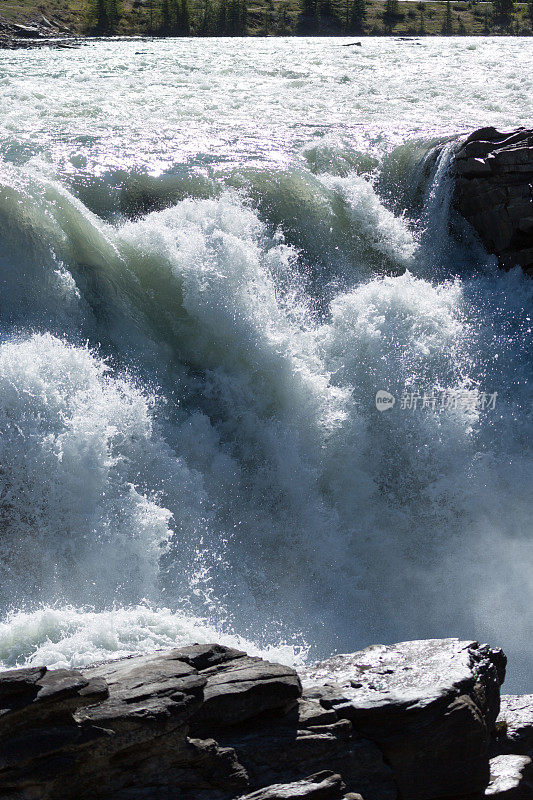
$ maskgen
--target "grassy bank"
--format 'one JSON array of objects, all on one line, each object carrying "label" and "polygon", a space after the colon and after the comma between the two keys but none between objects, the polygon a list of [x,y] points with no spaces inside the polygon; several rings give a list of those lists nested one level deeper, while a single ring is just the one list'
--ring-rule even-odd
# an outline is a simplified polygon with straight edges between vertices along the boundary
[{"label": "grassy bank", "polygon": [[[329,35],[343,34],[349,0],[333,0],[330,5],[331,11],[302,25],[301,0],[248,0],[247,30],[249,35],[289,35],[301,33]],[[447,2],[434,1],[424,3],[407,1],[399,3],[399,15],[392,29],[384,25],[385,0],[367,0],[363,35],[441,35],[446,20]],[[40,21],[43,15],[48,19],[68,27],[74,33],[87,33],[91,27],[87,9],[87,0],[2,0],[0,18],[20,22]],[[161,0],[123,0],[121,17],[116,29],[116,34],[127,35],[157,34],[162,26]],[[481,35],[501,32],[493,23],[492,4],[488,2],[466,2],[459,0],[451,3],[452,32],[457,35]],[[527,3],[517,3],[514,8],[511,26],[508,32],[515,35],[531,35],[532,29]],[[192,34],[197,31],[206,0],[190,0]]]}]

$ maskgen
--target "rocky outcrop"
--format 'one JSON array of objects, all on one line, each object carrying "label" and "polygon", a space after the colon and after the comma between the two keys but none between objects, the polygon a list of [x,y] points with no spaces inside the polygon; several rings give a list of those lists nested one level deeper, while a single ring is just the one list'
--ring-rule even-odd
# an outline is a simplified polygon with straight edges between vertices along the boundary
[{"label": "rocky outcrop", "polygon": [[19,23],[0,17],[0,49],[22,49],[40,47],[44,45],[62,48],[75,46],[77,41],[66,27],[54,20],[50,21],[42,15],[40,19],[27,24]]},{"label": "rocky outcrop", "polygon": [[475,643],[451,639],[423,641],[391,646],[376,646],[354,655],[333,658],[306,674],[304,683],[318,683],[317,688],[307,688],[305,693],[320,697],[322,702],[334,709],[339,717],[349,719],[357,731],[378,745],[392,769],[401,796],[413,800],[455,796],[482,791],[489,781],[488,749],[490,738],[499,709],[499,689],[505,675],[505,658],[501,652]]},{"label": "rocky outcrop", "polygon": [[[302,682],[294,670],[218,645],[198,645],[100,664],[84,670],[47,670],[43,667],[0,672],[0,797],[6,800],[217,800],[304,800],[418,800],[480,798],[489,782],[489,746],[499,708],[499,687],[504,675],[505,659],[501,651],[469,642],[447,639],[369,648],[359,653],[335,657],[302,672]],[[521,779],[524,785],[527,763],[520,763]]]},{"label": "rocky outcrop", "polygon": [[516,265],[522,266],[526,273],[533,274],[533,130],[520,129],[512,132],[500,132],[490,127],[474,131],[458,148],[452,161],[451,167],[455,180],[454,202],[457,209],[474,228],[488,252],[496,255],[502,268],[511,268]]},{"label": "rocky outcrop", "polygon": [[485,795],[493,800],[531,800],[533,796],[533,695],[516,696],[504,695],[501,699],[501,710],[496,722],[491,751],[494,757],[490,761],[491,779]]}]

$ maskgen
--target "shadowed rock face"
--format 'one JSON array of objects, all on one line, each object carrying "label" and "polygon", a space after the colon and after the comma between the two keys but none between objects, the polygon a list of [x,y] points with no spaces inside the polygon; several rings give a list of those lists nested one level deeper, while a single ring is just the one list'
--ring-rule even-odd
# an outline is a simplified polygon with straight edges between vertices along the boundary
[{"label": "shadowed rock face", "polygon": [[[489,781],[489,740],[499,708],[499,689],[506,661],[501,651],[471,642],[434,640],[371,648],[355,654],[333,658],[303,672],[304,690],[295,671],[218,645],[199,645],[106,663],[82,670],[23,669],[0,673],[0,797],[9,800],[177,800],[283,800],[358,800],[422,800],[481,797]],[[499,766],[520,774],[514,782],[524,786],[527,763]]]},{"label": "shadowed rock face", "polygon": [[520,129],[510,133],[502,133],[493,128],[483,128],[471,134],[459,147],[452,163],[452,172],[455,177],[455,206],[474,228],[488,252],[496,255],[501,267],[508,269],[520,264],[527,274],[533,274],[533,130]]}]

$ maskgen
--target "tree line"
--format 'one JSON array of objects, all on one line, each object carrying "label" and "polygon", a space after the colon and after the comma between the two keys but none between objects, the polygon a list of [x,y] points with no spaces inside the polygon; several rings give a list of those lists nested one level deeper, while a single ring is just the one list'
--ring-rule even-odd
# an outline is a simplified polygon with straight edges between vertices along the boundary
[{"label": "tree line", "polygon": [[[253,34],[274,35],[340,33],[358,36],[369,32],[366,25],[369,3],[365,0],[299,0],[297,6],[288,0],[264,0],[261,12],[253,11]],[[246,0],[196,0],[193,7],[190,0],[137,0],[136,5],[144,8],[146,24],[144,32],[164,36],[246,36],[250,31],[250,11]],[[89,30],[100,35],[109,35],[117,32],[125,11],[120,0],[87,0]],[[514,0],[494,0],[484,4],[484,17],[484,32],[511,32],[516,5]],[[386,0],[380,14],[383,32],[392,34],[405,17],[404,4],[396,0]],[[441,30],[435,31],[447,36],[467,32],[459,16],[454,14],[452,0],[447,0]],[[416,13],[411,6],[408,13],[411,18],[417,17],[416,34],[426,34],[426,18],[432,13],[424,1],[416,3]],[[528,0],[528,17],[533,31],[533,0]]]},{"label": "tree line", "polygon": [[[202,36],[217,35],[247,35],[247,9],[246,0],[205,0],[195,8],[194,21],[189,0],[147,0],[144,4],[146,9],[147,25],[146,33],[168,36],[187,36],[194,34]],[[124,13],[120,0],[88,0],[88,24],[92,32],[103,35],[109,35],[117,32],[119,22]]]},{"label": "tree line", "polygon": [[[484,8],[482,12],[484,16],[484,33],[511,32],[513,17],[516,7],[514,0],[494,0],[490,3],[484,3]],[[403,20],[404,16],[399,0],[386,0],[382,17],[384,26],[387,33],[393,33],[395,27]],[[453,9],[451,0],[446,0],[444,20],[441,29],[438,33],[443,35],[466,34],[467,31],[461,19],[453,17]],[[426,2],[417,2],[416,7],[419,14],[419,26],[416,32],[420,35],[424,35],[426,31],[425,19],[428,8]],[[527,4],[527,12],[531,28],[533,29],[533,0],[529,0]]]}]

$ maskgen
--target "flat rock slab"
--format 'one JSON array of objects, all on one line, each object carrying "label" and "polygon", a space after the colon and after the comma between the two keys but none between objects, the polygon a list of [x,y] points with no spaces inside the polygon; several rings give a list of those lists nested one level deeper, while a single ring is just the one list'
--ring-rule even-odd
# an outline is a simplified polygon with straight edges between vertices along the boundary
[{"label": "flat rock slab", "polygon": [[512,695],[503,695],[501,699],[501,708],[497,723],[498,735],[497,746],[502,752],[524,755],[533,753],[533,695],[516,696]]},{"label": "flat rock slab", "polygon": [[451,639],[424,640],[388,645],[376,645],[352,654],[335,656],[312,667],[300,670],[303,682],[306,687],[322,683],[340,685],[356,703],[358,708],[377,709],[381,706],[387,707],[393,697],[396,704],[408,706],[419,705],[424,706],[455,689],[461,689],[488,669],[492,672],[497,664],[502,671],[506,665],[500,650],[493,650],[476,642]]},{"label": "flat rock slab", "polygon": [[490,782],[484,796],[493,800],[531,800],[533,796],[533,765],[531,757],[511,754],[498,756],[490,760]]},{"label": "flat rock slab", "polygon": [[338,715],[351,721],[355,730],[378,745],[392,768],[401,796],[414,800],[429,800],[483,791],[489,782],[488,752],[490,736],[499,710],[499,689],[505,675],[505,659],[502,652],[474,642],[447,639],[417,641],[388,646],[375,646],[354,654],[337,656],[303,672],[304,698],[318,698],[324,707],[334,709]]},{"label": "flat rock slab", "polygon": [[240,800],[356,800],[362,796],[352,793],[346,794],[346,788],[340,775],[328,772],[322,772],[303,780],[282,784],[275,784],[242,797]]},{"label": "flat rock slab", "polygon": [[108,687],[109,698],[98,704],[81,710],[75,716],[77,723],[110,726],[116,731],[135,728],[139,729],[140,720],[154,720],[171,716],[180,716],[185,721],[195,708],[200,707],[207,680],[192,666],[179,658],[180,651],[172,651],[168,653],[143,656],[110,663],[86,670],[84,674],[94,680],[105,680]]},{"label": "flat rock slab", "polygon": [[214,728],[237,724],[270,710],[288,708],[295,704],[301,693],[301,685],[299,677],[291,668],[243,655],[223,665],[212,666],[201,673],[206,679],[203,704],[195,716],[194,721],[196,725],[209,726]]}]

